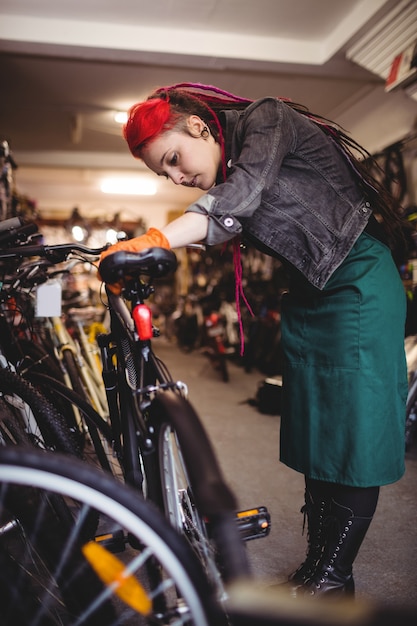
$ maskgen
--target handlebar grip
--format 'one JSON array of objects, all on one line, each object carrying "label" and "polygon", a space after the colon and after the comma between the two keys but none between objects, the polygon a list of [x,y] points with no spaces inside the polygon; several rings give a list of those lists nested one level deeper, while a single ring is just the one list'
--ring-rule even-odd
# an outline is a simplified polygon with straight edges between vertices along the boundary
[{"label": "handlebar grip", "polygon": [[46,246],[42,245],[23,245],[18,247],[12,248],[7,248],[3,250],[0,250],[0,260],[5,259],[16,259],[35,256],[39,256],[43,257],[46,256],[45,250]]},{"label": "handlebar grip", "polygon": [[70,243],[68,244],[42,245],[23,245],[12,248],[0,249],[0,260],[5,259],[16,259],[28,257],[37,256],[44,258],[51,262],[52,264],[56,264],[65,261],[72,252],[79,252],[83,254],[94,256],[99,256],[108,246],[93,249],[77,243]]},{"label": "handlebar grip", "polygon": [[9,243],[17,243],[20,241],[26,240],[29,236],[38,232],[38,226],[34,223],[30,223],[22,225],[16,228],[12,228],[6,231],[0,229],[0,246]]},{"label": "handlebar grip", "polygon": [[23,220],[19,217],[14,217],[12,218],[11,218],[0,221],[0,233],[14,229],[18,228],[23,224]]}]

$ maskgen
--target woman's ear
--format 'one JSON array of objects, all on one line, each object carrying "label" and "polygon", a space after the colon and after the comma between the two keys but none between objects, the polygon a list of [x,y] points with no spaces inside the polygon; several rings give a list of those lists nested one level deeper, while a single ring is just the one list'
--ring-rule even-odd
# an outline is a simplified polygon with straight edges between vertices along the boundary
[{"label": "woman's ear", "polygon": [[201,137],[201,133],[206,126],[206,125],[200,117],[196,115],[192,115],[187,118],[187,129],[191,136],[196,137]]}]

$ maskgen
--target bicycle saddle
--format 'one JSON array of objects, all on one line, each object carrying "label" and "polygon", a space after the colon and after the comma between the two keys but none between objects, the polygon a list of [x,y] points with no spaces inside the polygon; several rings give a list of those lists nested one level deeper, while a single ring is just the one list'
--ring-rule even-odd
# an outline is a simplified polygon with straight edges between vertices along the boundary
[{"label": "bicycle saddle", "polygon": [[99,272],[101,277],[104,282],[112,284],[122,279],[127,276],[134,277],[141,275],[146,275],[155,278],[163,277],[176,270],[177,266],[177,258],[173,251],[168,249],[157,247],[151,247],[143,250],[137,253],[122,251],[118,251],[105,257],[99,267]]}]

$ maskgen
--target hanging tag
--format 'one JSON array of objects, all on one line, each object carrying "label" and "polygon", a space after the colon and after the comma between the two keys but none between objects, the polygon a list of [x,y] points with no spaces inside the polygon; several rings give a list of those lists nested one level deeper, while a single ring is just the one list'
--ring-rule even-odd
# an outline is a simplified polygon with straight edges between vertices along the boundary
[{"label": "hanging tag", "polygon": [[51,281],[38,286],[36,292],[36,302],[35,313],[36,317],[50,317],[61,316],[62,287],[60,281]]}]

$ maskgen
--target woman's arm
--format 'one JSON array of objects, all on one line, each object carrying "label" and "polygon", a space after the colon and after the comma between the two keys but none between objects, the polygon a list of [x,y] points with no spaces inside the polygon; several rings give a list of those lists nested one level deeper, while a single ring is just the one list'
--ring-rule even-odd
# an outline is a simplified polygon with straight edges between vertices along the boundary
[{"label": "woman's arm", "polygon": [[169,241],[171,248],[177,248],[204,240],[207,234],[208,226],[208,219],[207,215],[199,213],[189,212],[190,213],[185,213],[162,228],[161,231]]}]

